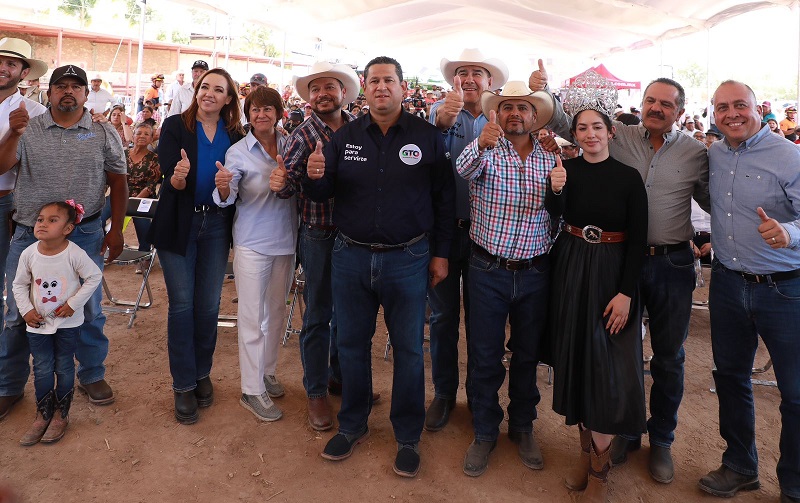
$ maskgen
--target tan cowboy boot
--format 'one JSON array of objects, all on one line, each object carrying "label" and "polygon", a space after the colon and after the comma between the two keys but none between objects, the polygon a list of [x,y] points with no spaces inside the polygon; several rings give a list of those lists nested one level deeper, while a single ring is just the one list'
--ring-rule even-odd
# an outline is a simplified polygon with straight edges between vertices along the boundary
[{"label": "tan cowboy boot", "polygon": [[590,456],[590,466],[588,472],[588,482],[585,491],[580,499],[580,503],[607,503],[607,481],[608,473],[611,467],[610,460],[610,447],[604,452],[598,455],[592,442]]},{"label": "tan cowboy boot", "polygon": [[54,404],[54,393],[52,390],[37,403],[37,413],[33,424],[20,440],[20,445],[25,446],[32,446],[39,442],[46,431],[50,423],[53,416]]},{"label": "tan cowboy boot", "polygon": [[579,461],[568,472],[565,478],[565,485],[569,490],[576,491],[580,491],[586,488],[588,481],[588,474],[590,466],[590,453],[592,440],[591,431],[580,426],[580,441],[581,451]]},{"label": "tan cowboy boot", "polygon": [[55,443],[63,437],[69,423],[69,412],[74,392],[74,390],[70,390],[70,392],[61,399],[57,400],[55,407],[54,416],[44,435],[41,439],[41,443]]}]

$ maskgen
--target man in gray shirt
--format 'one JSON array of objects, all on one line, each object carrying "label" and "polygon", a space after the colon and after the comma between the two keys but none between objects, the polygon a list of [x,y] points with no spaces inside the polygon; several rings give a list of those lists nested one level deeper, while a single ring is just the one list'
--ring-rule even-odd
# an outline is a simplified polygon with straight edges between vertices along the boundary
[{"label": "man in gray shirt", "polygon": [[[85,71],[70,64],[53,70],[47,94],[53,106],[45,113],[28,120],[27,113],[16,114],[8,140],[0,144],[0,175],[17,166],[15,229],[6,267],[7,289],[10,293],[21,252],[35,241],[33,229],[39,210],[45,203],[70,199],[83,205],[86,214],[68,238],[82,248],[102,270],[104,251],[108,249],[108,261],[120,255],[123,246],[122,227],[128,196],[125,156],[119,136],[109,123],[94,123],[90,112],[84,108],[89,90]],[[108,353],[108,340],[103,332],[105,318],[100,307],[102,291],[98,288],[84,308],[84,323],[81,327],[77,350],[79,388],[88,394],[89,401],[100,406],[114,402],[113,391],[106,382],[104,361]],[[0,337],[0,402],[7,410],[21,398],[29,373],[29,347],[24,323],[12,296],[8,296],[6,324]],[[111,187],[112,226],[108,234],[104,235],[100,214],[103,206],[106,183]]]},{"label": "man in gray shirt", "polygon": [[[639,285],[643,301],[648,313],[653,357],[650,364],[653,381],[650,397],[650,418],[647,425],[650,442],[649,472],[657,482],[668,483],[674,479],[674,469],[670,449],[677,423],[677,413],[683,393],[685,355],[683,345],[688,333],[692,293],[695,282],[693,253],[690,244],[693,234],[691,219],[691,201],[693,197],[705,211],[709,211],[708,178],[708,159],[704,145],[679,131],[673,124],[684,113],[685,93],[681,85],[671,79],[659,78],[649,84],[644,93],[641,125],[629,126],[615,121],[616,135],[609,149],[612,157],[638,170],[643,178],[648,196],[649,223],[648,228],[648,245]],[[613,465],[624,463],[628,452],[641,446],[640,432],[631,432],[631,435],[617,436],[612,443],[611,456]]]}]

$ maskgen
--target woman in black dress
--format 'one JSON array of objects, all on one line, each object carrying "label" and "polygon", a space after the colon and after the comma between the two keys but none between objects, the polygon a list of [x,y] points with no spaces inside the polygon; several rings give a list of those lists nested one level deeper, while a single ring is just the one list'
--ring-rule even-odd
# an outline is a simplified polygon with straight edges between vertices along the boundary
[{"label": "woman in black dress", "polygon": [[552,277],[549,331],[555,375],[553,401],[553,409],[565,417],[567,425],[579,425],[582,451],[581,460],[567,476],[565,483],[570,490],[586,489],[581,502],[606,501],[606,481],[609,468],[609,447],[614,434],[645,431],[645,419],[640,322],[641,312],[637,297],[637,286],[647,235],[647,197],[641,177],[636,170],[609,157],[608,143],[614,132],[610,119],[599,107],[583,109],[574,115],[571,132],[584,154],[580,157],[557,163],[551,175],[551,187],[546,196],[545,205],[553,218],[563,217],[564,225],[551,251]]}]

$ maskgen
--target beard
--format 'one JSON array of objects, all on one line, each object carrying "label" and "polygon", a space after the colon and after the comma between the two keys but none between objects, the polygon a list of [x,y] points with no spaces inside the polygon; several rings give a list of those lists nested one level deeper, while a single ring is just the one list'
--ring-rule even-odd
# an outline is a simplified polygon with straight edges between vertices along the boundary
[{"label": "beard", "polygon": [[76,103],[72,105],[64,105],[60,103],[57,105],[57,109],[61,112],[66,113],[70,113],[75,111],[79,109],[79,105]]},{"label": "beard", "polygon": [[19,84],[20,83],[22,79],[21,78],[17,78],[9,77],[9,79],[8,83],[4,85],[0,85],[0,91],[6,91],[10,89],[17,89]]}]

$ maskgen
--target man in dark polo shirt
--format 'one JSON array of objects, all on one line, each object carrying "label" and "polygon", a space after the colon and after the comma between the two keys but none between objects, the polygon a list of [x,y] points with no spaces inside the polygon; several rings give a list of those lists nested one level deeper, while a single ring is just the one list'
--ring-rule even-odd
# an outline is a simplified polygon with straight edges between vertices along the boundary
[{"label": "man in dark polo shirt", "polygon": [[[36,241],[32,229],[40,209],[45,203],[70,199],[83,205],[86,215],[68,238],[82,248],[102,270],[104,250],[108,249],[108,261],[120,255],[123,246],[122,227],[128,197],[126,160],[119,135],[109,123],[94,123],[90,112],[84,108],[89,93],[86,72],[77,66],[67,65],[55,69],[50,79],[48,94],[52,106],[47,112],[13,127],[8,139],[0,147],[0,174],[18,166],[14,219],[17,225],[11,244],[6,267],[7,288],[10,292],[21,252]],[[77,349],[79,388],[88,394],[89,401],[100,406],[114,402],[113,391],[106,382],[104,361],[108,353],[108,340],[103,332],[105,318],[100,307],[102,291],[98,288],[84,308],[85,323],[81,326]],[[24,322],[17,309],[13,296],[8,296],[6,323],[0,338],[0,400],[11,404],[21,398],[29,373],[29,349]],[[104,235],[100,214],[104,204],[106,183],[111,187],[112,227],[108,234]]]},{"label": "man in dark polo shirt", "polygon": [[371,344],[378,308],[382,305],[394,352],[394,375],[390,416],[398,446],[394,469],[399,476],[412,477],[418,473],[420,463],[418,445],[425,417],[424,398],[424,369],[422,348],[427,286],[439,283],[447,274],[449,249],[453,233],[454,205],[454,179],[441,134],[436,127],[402,110],[402,70],[398,62],[388,57],[377,57],[366,65],[364,75],[369,114],[342,126],[327,145],[323,155],[321,141],[308,159],[305,189],[314,200],[324,201],[335,195],[333,222],[340,229],[332,251],[332,282],[334,309],[337,315],[339,357],[342,374],[342,405],[338,415],[339,431],[327,444],[322,454],[325,459],[340,460],[349,457],[356,446],[369,436],[367,423],[371,408]]}]

